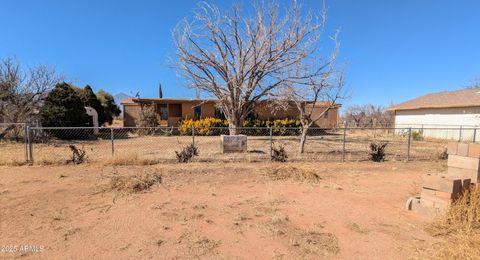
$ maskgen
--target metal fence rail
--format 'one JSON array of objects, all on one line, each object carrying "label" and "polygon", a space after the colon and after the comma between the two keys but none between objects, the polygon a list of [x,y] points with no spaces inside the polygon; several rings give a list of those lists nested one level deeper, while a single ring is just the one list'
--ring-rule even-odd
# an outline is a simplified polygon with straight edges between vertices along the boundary
[{"label": "metal fence rail", "polygon": [[282,146],[287,153],[289,161],[352,161],[367,160],[370,142],[387,142],[386,160],[436,160],[444,150],[448,140],[474,142],[479,139],[477,128],[352,128],[346,127],[333,129],[310,128],[307,133],[303,154],[298,151],[301,138],[301,129],[283,127],[261,128],[238,128],[239,134],[247,135],[247,153],[222,153],[219,135],[229,135],[229,129],[225,127],[196,127],[192,128],[164,127],[111,127],[101,127],[97,128],[85,127],[29,127],[25,124],[0,124],[0,134],[9,127],[8,134],[0,138],[0,164],[25,163],[57,164],[66,162],[72,158],[71,146],[84,151],[88,162],[115,163],[138,161],[142,163],[169,162],[176,162],[176,152],[193,143],[199,150],[199,154],[194,160],[202,162],[226,162],[235,161],[246,162],[267,161],[271,159],[272,150]]}]

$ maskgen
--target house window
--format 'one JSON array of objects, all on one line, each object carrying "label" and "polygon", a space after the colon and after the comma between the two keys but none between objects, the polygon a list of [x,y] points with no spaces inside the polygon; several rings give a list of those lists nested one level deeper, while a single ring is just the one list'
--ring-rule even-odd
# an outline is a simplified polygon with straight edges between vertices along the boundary
[{"label": "house window", "polygon": [[325,111],[324,115],[322,116],[327,119],[329,115],[329,111],[327,111],[329,110]]},{"label": "house window", "polygon": [[200,105],[196,106],[194,108],[194,119],[200,119],[202,115],[202,106]]}]

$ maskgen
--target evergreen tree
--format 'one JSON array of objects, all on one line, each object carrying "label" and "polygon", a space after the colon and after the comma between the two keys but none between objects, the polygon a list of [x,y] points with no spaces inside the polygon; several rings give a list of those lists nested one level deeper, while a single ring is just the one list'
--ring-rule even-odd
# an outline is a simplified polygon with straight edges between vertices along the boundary
[{"label": "evergreen tree", "polygon": [[[85,107],[89,106],[96,110],[96,111],[98,115],[98,120],[99,126],[103,125],[104,124],[106,120],[105,115],[104,108],[101,103],[97,98],[91,87],[88,85],[84,87],[84,89],[80,91],[80,97]],[[93,126],[93,123],[90,118],[89,125],[89,126]]]},{"label": "evergreen tree", "polygon": [[112,124],[113,120],[113,118],[120,115],[121,111],[120,109],[115,102],[115,101],[112,95],[107,92],[103,90],[99,90],[96,95],[104,110],[104,114],[105,122]]},{"label": "evergreen tree", "polygon": [[[89,117],[86,113],[83,102],[78,95],[76,90],[67,83],[60,83],[48,94],[44,101],[43,105],[40,109],[41,124],[45,127],[83,127],[88,126]],[[55,136],[66,139],[77,137],[74,135],[83,134],[78,131],[63,131],[51,130],[50,132]]]}]

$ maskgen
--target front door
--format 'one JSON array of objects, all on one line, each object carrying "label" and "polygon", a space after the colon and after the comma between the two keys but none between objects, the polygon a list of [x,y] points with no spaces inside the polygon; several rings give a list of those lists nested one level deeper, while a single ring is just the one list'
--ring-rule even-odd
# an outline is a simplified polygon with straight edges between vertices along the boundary
[{"label": "front door", "polygon": [[167,104],[158,104],[157,107],[157,113],[158,117],[157,118],[160,126],[168,126],[168,108]]}]

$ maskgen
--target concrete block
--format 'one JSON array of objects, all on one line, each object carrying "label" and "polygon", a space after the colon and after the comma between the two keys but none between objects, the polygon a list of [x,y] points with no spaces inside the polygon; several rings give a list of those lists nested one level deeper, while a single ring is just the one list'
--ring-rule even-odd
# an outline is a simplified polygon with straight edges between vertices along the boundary
[{"label": "concrete block", "polygon": [[430,197],[434,196],[439,198],[440,199],[454,199],[461,193],[456,193],[444,192],[427,188],[423,187],[421,193],[421,197]]},{"label": "concrete block", "polygon": [[436,190],[444,192],[455,193],[461,192],[463,189],[463,184],[462,179],[453,178],[442,175],[438,175],[426,174],[422,176],[423,184],[422,182],[422,187],[427,188],[432,190]]},{"label": "concrete block", "polygon": [[449,142],[447,146],[447,150],[449,155],[457,155],[458,142]]},{"label": "concrete block", "polygon": [[426,207],[431,207],[436,209],[443,210],[447,208],[451,205],[451,200],[449,199],[440,198],[435,196],[422,196],[421,199],[421,204],[425,206]]},{"label": "concrete block", "polygon": [[246,152],[247,150],[247,136],[245,135],[221,135],[221,141],[222,151],[223,153],[236,152]]},{"label": "concrete block", "polygon": [[458,143],[457,148],[457,154],[455,155],[466,157],[468,157],[469,145],[468,143]]},{"label": "concrete block", "polygon": [[[469,182],[475,183],[479,183],[480,179],[480,169],[478,170],[465,169],[461,168],[453,167],[448,167],[448,176],[450,176],[456,178],[460,178],[464,180],[464,181],[468,179]],[[464,183],[463,186],[467,186]]]},{"label": "concrete block", "polygon": [[468,157],[476,158],[480,158],[480,144],[474,143],[470,143],[469,146],[468,153]]},{"label": "concrete block", "polygon": [[478,170],[480,169],[480,158],[462,157],[464,156],[454,155],[449,155],[448,160],[448,164],[447,162],[448,167],[453,167],[465,169]]}]

